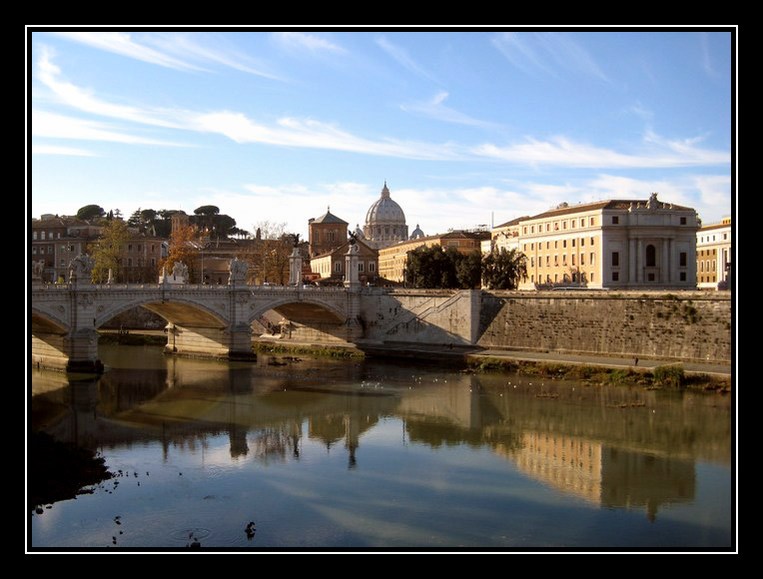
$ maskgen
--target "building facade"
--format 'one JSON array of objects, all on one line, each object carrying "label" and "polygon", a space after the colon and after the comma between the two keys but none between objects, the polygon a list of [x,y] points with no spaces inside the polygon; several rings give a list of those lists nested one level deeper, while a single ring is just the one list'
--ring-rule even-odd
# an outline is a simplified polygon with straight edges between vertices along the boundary
[{"label": "building facade", "polygon": [[311,218],[308,223],[309,241],[309,258],[327,254],[347,242],[348,238],[348,223],[330,212],[330,206],[324,215],[317,218]]},{"label": "building facade", "polygon": [[720,223],[710,224],[701,227],[696,233],[697,246],[696,250],[697,256],[697,286],[701,289],[730,289],[728,283],[732,265],[732,242],[731,217],[723,219]]},{"label": "building facade", "polygon": [[490,238],[490,233],[486,231],[470,231],[458,230],[443,234],[421,237],[405,240],[379,250],[379,274],[383,279],[402,284],[405,280],[405,274],[408,252],[423,246],[430,247],[438,245],[445,249],[454,248],[460,252],[466,254],[481,250],[482,241]]},{"label": "building facade", "polygon": [[[350,243],[347,239],[344,244],[322,255],[316,256],[310,259],[310,268],[313,273],[319,275],[318,283],[338,283],[343,282],[347,274],[346,256],[350,247]],[[369,246],[363,239],[357,239],[356,244],[358,248],[357,258],[358,278],[361,284],[375,283],[378,276],[378,266],[379,250]]]},{"label": "building facade", "polygon": [[659,201],[655,192],[646,200],[611,200],[573,206],[564,203],[549,211],[503,224],[492,233],[496,247],[517,248],[527,257],[527,278],[520,283],[519,289],[539,289],[564,286],[617,289],[654,289],[661,288],[696,289],[696,233],[700,225],[695,209]]}]

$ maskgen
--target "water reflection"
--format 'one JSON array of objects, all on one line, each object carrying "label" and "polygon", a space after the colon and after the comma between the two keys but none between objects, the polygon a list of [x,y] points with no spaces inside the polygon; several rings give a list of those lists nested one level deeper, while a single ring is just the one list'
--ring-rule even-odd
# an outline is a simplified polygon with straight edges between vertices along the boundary
[{"label": "water reflection", "polygon": [[32,425],[61,439],[109,454],[107,449],[160,441],[165,462],[171,453],[205,447],[211,437],[227,436],[231,461],[255,461],[263,465],[301,460],[305,442],[325,447],[327,453],[344,453],[348,470],[364,469],[364,439],[371,437],[381,423],[393,418],[402,424],[398,446],[417,445],[435,450],[461,446],[488,451],[514,465],[517,471],[548,489],[599,507],[642,510],[651,522],[666,505],[694,502],[697,491],[696,460],[728,466],[731,460],[729,399],[714,395],[653,391],[634,388],[609,388],[515,376],[475,374],[370,361],[365,362],[292,360],[276,365],[263,356],[255,366],[163,357],[155,348],[104,350],[101,355],[113,365],[100,379],[67,382],[40,371],[33,376]]}]

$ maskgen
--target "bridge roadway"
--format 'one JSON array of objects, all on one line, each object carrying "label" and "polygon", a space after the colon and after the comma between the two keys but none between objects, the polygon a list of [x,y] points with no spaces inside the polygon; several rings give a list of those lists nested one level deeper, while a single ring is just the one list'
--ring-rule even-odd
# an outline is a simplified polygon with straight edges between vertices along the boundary
[{"label": "bridge roadway", "polygon": [[254,286],[232,282],[227,285],[155,284],[98,284],[76,282],[62,285],[33,284],[31,295],[32,363],[40,367],[63,369],[70,372],[99,372],[103,368],[98,358],[98,328],[120,313],[139,306],[145,307],[167,320],[167,350],[177,354],[211,356],[232,359],[248,359],[253,357],[251,345],[252,323],[273,309],[291,323],[312,328],[314,332],[328,334],[332,339],[351,342],[363,335],[359,320],[359,284],[354,283],[345,287],[325,288],[295,284],[288,286]]}]

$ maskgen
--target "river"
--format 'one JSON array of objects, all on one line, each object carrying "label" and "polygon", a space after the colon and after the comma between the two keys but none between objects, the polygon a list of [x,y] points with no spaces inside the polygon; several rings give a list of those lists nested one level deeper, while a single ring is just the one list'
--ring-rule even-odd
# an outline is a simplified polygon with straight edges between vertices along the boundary
[{"label": "river", "polygon": [[255,364],[166,357],[158,346],[100,346],[107,371],[98,379],[72,380],[61,374],[31,369],[32,394],[28,415],[32,428],[97,451],[114,476],[73,499],[57,501],[29,514],[27,547],[31,550],[167,550],[186,549],[371,551],[376,550],[611,550],[732,551],[736,540],[735,485],[731,398],[721,394],[597,385],[504,373],[470,373],[440,364],[374,360],[343,360],[260,356]]}]

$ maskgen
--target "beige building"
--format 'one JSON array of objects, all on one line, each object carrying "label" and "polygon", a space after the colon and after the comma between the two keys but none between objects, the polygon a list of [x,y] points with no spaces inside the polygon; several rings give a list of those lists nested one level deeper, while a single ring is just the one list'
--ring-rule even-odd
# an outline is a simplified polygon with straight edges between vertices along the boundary
[{"label": "beige building", "polygon": [[731,217],[723,219],[720,223],[710,224],[701,227],[696,233],[697,245],[696,249],[697,259],[697,286],[701,289],[729,289],[728,283],[732,259],[732,242]]},{"label": "beige building", "polygon": [[[339,283],[345,279],[346,273],[346,257],[351,243],[347,239],[343,245],[321,255],[316,256],[310,259],[310,268],[313,273],[321,275],[317,282],[322,283],[329,281]],[[363,239],[357,239],[356,243],[359,249],[357,256],[358,278],[361,284],[374,283],[378,275],[378,250],[369,246]]]},{"label": "beige building", "polygon": [[417,237],[383,248],[379,250],[379,275],[383,278],[395,282],[401,283],[405,281],[405,272],[408,252],[423,246],[430,247],[438,245],[446,249],[452,247],[465,254],[481,250],[481,242],[490,237],[490,233],[486,231],[466,231],[460,230],[437,235]]},{"label": "beige building", "polygon": [[517,247],[527,257],[527,278],[519,283],[519,289],[535,289],[564,286],[616,289],[653,289],[661,288],[696,289],[696,238],[699,222],[695,209],[659,201],[655,192],[646,200],[610,200],[572,206],[564,203],[554,209],[532,217],[520,218],[502,225],[492,234],[496,246]]}]

